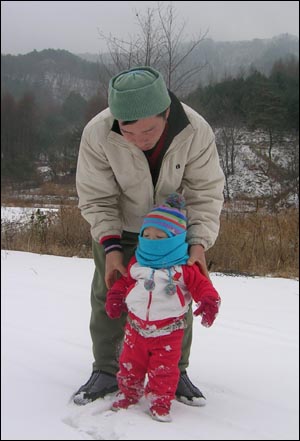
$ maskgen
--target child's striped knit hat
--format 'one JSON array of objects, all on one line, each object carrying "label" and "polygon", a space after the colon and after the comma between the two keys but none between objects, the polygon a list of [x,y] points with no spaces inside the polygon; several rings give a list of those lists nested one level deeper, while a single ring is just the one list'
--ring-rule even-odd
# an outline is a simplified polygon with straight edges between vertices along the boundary
[{"label": "child's striped knit hat", "polygon": [[186,216],[182,213],[181,209],[185,207],[185,199],[181,194],[177,193],[173,193],[168,196],[165,203],[155,208],[148,213],[144,219],[140,232],[141,237],[145,228],[154,227],[159,229],[163,231],[170,237],[178,235],[186,232],[187,225],[187,221]]}]

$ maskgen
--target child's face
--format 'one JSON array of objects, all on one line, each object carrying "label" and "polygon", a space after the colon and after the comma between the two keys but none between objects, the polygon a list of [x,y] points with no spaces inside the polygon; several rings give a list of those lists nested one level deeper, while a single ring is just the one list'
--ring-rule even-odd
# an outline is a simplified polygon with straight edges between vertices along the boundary
[{"label": "child's face", "polygon": [[167,234],[163,231],[157,228],[153,227],[147,227],[143,232],[143,237],[148,239],[155,240],[163,239],[168,237]]}]

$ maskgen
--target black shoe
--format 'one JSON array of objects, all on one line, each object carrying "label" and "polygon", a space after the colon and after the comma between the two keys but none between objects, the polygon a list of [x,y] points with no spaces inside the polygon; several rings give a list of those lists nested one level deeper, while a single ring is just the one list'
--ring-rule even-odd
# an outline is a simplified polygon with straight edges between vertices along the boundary
[{"label": "black shoe", "polygon": [[74,394],[73,399],[74,403],[80,405],[84,405],[93,401],[100,397],[103,397],[108,394],[114,392],[118,390],[118,386],[116,376],[99,370],[95,370],[92,374],[88,381],[84,385],[80,387],[78,391]]},{"label": "black shoe", "polygon": [[202,393],[190,380],[185,370],[184,372],[181,372],[176,392],[176,399],[181,402],[188,405],[195,406],[204,406],[206,403],[206,399]]}]

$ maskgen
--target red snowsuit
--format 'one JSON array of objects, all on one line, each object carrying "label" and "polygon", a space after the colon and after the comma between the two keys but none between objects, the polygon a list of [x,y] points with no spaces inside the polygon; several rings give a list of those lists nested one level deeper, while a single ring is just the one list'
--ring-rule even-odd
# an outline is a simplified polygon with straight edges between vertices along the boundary
[{"label": "red snowsuit", "polygon": [[[152,269],[138,264],[134,256],[129,263],[127,276],[121,277],[107,293],[106,310],[111,319],[119,317],[122,311],[128,310],[128,318],[125,330],[124,346],[120,358],[120,368],[117,376],[119,388],[127,398],[137,401],[145,393],[150,399],[153,404],[169,409],[172,400],[174,399],[179,377],[178,363],[181,355],[181,346],[185,325],[184,316],[188,309],[192,299],[199,305],[195,315],[203,314],[202,323],[207,326],[211,325],[218,311],[220,297],[211,283],[200,271],[196,265],[190,266],[186,265],[171,267],[172,280],[176,287],[176,293],[172,295],[167,293],[165,289],[169,281],[169,271],[165,269],[154,269],[154,276],[155,285],[152,290],[146,290],[144,286],[145,280],[149,279]],[[144,391],[144,384],[146,373],[148,377],[148,382]]]}]

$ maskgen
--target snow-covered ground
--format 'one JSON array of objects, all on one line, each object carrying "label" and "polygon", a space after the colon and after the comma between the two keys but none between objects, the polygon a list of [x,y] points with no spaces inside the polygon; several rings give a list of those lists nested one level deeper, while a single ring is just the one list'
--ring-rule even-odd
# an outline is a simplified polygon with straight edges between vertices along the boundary
[{"label": "snow-covered ground", "polygon": [[299,440],[299,281],[285,279],[232,277],[212,273],[212,279],[222,298],[221,310],[213,327],[208,329],[201,326],[199,319],[195,319],[193,343],[188,372],[191,378],[201,389],[207,398],[207,406],[196,409],[175,401],[172,407],[172,423],[160,423],[152,420],[147,413],[147,404],[144,400],[133,408],[115,413],[110,410],[113,395],[82,407],[75,406],[70,400],[72,393],[89,377],[92,360],[91,345],[88,328],[90,311],[89,290],[94,267],[91,259],[66,258],[11,251],[1,251],[2,289],[2,390],[2,440],[78,440],[82,439],[129,440],[151,440],[155,439],[174,440]]},{"label": "snow-covered ground", "polygon": [[[286,192],[287,186],[289,190],[285,197],[287,206],[299,206],[298,184],[295,178],[292,184],[291,179],[296,170],[292,171],[299,162],[299,141],[293,136],[283,136],[279,137],[274,135],[274,144],[272,148],[272,160],[275,166],[288,176],[288,180],[284,179],[278,172],[273,174],[268,172],[268,160],[269,138],[267,134],[259,130],[251,132],[245,129],[236,129],[234,136],[235,147],[234,148],[234,174],[228,175],[228,187],[229,195],[231,199],[271,197]],[[216,139],[222,167],[226,164],[224,139],[222,129],[215,129]],[[230,164],[231,147],[229,145],[228,150]],[[227,134],[229,137],[230,132],[227,128]]]},{"label": "snow-covered ground", "polygon": [[[38,208],[36,207],[17,207],[5,206],[1,206],[1,223],[4,224],[7,222],[18,222],[22,224],[27,223],[30,221],[32,215],[36,215]],[[49,212],[58,212],[59,208],[48,207],[42,206],[44,207],[40,208],[42,214]]]}]

